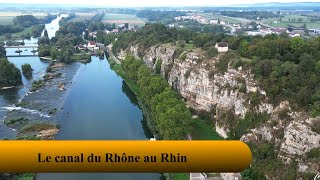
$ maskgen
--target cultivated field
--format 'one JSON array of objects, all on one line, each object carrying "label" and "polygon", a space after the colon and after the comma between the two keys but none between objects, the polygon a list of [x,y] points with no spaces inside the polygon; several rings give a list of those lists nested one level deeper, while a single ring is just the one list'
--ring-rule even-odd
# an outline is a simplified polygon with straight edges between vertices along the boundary
[{"label": "cultivated field", "polygon": [[16,16],[25,15],[33,15],[39,18],[43,17],[47,15],[47,13],[30,13],[14,12],[0,12],[0,25],[11,25],[13,24],[13,20]]},{"label": "cultivated field", "polygon": [[[281,18],[281,22],[279,18],[271,18],[263,20],[263,22],[272,26],[277,27],[281,27],[286,28],[290,26],[298,27],[302,27],[306,22],[307,28],[320,28],[320,23],[319,21],[315,22],[310,22],[310,18],[306,16],[294,15],[285,15],[285,16]],[[300,18],[302,18],[302,21],[300,22],[298,22],[299,17]],[[295,19],[295,22],[292,22],[292,18],[293,19]],[[291,21],[289,21],[290,19]]]},{"label": "cultivated field", "polygon": [[96,14],[92,13],[76,13],[76,17],[68,21],[69,22],[74,22],[88,20],[94,16]]},{"label": "cultivated field", "polygon": [[218,18],[223,21],[228,22],[232,24],[236,24],[241,23],[241,21],[237,19],[230,17],[228,17],[220,15],[215,15],[211,13],[199,13],[199,15],[201,15],[207,18],[212,19],[218,19]]},{"label": "cultivated field", "polygon": [[142,26],[146,23],[145,22],[134,15],[124,14],[106,14],[103,19],[102,21],[105,23],[108,23],[113,24],[111,23],[119,24],[130,23],[128,24]]}]

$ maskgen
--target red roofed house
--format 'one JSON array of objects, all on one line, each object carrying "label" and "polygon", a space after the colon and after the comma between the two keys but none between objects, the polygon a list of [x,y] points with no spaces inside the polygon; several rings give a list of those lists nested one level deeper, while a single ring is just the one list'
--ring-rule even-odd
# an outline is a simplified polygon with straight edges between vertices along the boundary
[{"label": "red roofed house", "polygon": [[97,47],[96,43],[92,41],[89,41],[87,45],[87,48],[91,50],[99,50],[99,47]]}]

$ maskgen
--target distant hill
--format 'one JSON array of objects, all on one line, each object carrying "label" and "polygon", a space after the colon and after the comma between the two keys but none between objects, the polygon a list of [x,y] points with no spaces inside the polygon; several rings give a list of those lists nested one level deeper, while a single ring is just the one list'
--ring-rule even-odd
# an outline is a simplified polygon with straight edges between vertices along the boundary
[{"label": "distant hill", "polygon": [[271,2],[269,3],[261,3],[251,4],[233,5],[229,6],[232,7],[297,7],[314,7],[312,8],[319,7],[320,9],[320,2],[291,2],[287,3],[275,2]]},{"label": "distant hill", "polygon": [[[271,2],[269,3],[244,4],[243,4],[223,6],[205,6],[189,7],[182,5],[179,7],[171,7],[173,6],[168,7],[164,6],[165,7],[150,7],[148,8],[165,9],[184,9],[186,8],[191,9],[189,8],[196,9],[213,9],[236,10],[238,9],[247,10],[265,9],[272,10],[281,9],[304,10],[320,10],[320,2],[293,2],[285,3],[275,2]],[[17,4],[13,3],[0,3],[0,11],[17,10],[28,10],[28,8],[37,9],[47,9],[58,8],[62,9],[69,8],[67,9],[80,8],[105,8],[102,6],[78,4],[31,4],[21,3]],[[117,8],[121,8],[122,7],[117,7]],[[104,7],[107,8],[109,7]]]}]

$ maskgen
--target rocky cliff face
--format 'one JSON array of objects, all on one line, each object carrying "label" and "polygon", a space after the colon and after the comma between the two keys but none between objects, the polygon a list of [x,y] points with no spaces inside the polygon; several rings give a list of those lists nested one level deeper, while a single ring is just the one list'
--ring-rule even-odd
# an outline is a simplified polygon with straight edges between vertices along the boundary
[{"label": "rocky cliff face", "polygon": [[[220,60],[219,56],[215,58],[209,59],[205,58],[202,51],[196,49],[191,52],[184,52],[178,56],[175,53],[175,48],[168,45],[150,47],[149,50],[141,58],[150,69],[156,69],[156,64],[161,60],[161,74],[166,78],[170,85],[178,91],[186,100],[188,105],[197,110],[203,110],[209,112],[214,112],[230,110],[238,117],[244,117],[247,112],[266,113],[270,115],[270,119],[265,123],[254,129],[248,134],[245,135],[240,139],[247,142],[252,141],[259,142],[263,140],[273,142],[279,149],[279,155],[284,161],[289,162],[293,158],[299,160],[299,170],[312,172],[316,173],[320,171],[320,166],[319,162],[306,159],[305,154],[311,150],[320,147],[320,135],[310,129],[316,123],[320,123],[320,118],[316,118],[312,119],[302,112],[292,112],[288,102],[282,102],[276,108],[271,104],[267,103],[268,98],[266,92],[258,86],[253,74],[248,70],[243,70],[241,66],[238,69],[228,68],[227,72],[219,73],[214,65]],[[217,118],[216,130],[222,137],[226,138],[228,131],[228,125]],[[259,94],[260,102],[254,104],[250,98],[253,93]],[[138,57],[139,48],[137,46],[129,48],[131,53]],[[284,112],[285,118],[283,119],[279,118],[279,112]]]}]

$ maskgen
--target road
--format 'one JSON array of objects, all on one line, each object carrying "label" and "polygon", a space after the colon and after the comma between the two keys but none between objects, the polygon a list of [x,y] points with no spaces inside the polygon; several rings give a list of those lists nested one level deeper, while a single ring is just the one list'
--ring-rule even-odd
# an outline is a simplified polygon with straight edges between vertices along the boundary
[{"label": "road", "polygon": [[108,52],[112,59],[113,57],[114,61],[118,64],[121,64],[121,60],[120,62],[118,59],[113,53],[111,49],[112,49],[112,45],[110,45],[106,47]]}]

